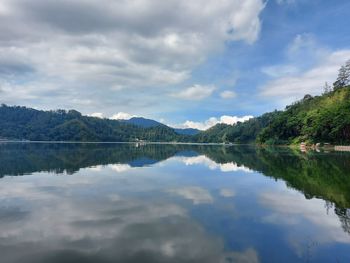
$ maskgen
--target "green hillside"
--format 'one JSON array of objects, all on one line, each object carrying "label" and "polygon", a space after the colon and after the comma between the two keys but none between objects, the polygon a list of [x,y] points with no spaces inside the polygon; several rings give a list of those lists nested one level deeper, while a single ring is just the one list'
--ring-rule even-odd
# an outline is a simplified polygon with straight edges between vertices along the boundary
[{"label": "green hillside", "polygon": [[195,136],[194,139],[199,142],[216,142],[221,143],[225,142],[236,143],[249,143],[270,144],[290,144],[303,142],[314,143],[320,142],[325,143],[350,144],[350,86],[346,86],[326,93],[320,96],[313,97],[308,94],[301,100],[291,105],[286,107],[284,111],[275,111],[249,120],[243,123],[238,123],[232,126],[230,125],[219,124]]},{"label": "green hillside", "polygon": [[156,141],[183,141],[187,139],[187,136],[177,134],[172,128],[162,125],[146,128],[130,124],[120,121],[84,116],[80,113],[74,110],[67,111],[63,110],[51,111],[41,111],[29,108],[23,107],[0,105],[0,138],[37,141],[117,141],[122,142],[139,140]]},{"label": "green hillside", "polygon": [[206,142],[221,143],[226,142],[247,144],[250,143],[255,143],[256,139],[258,135],[262,130],[264,128],[269,125],[269,124],[279,112],[275,111],[276,112],[267,113],[259,117],[251,119],[243,123],[240,122],[235,125],[218,124],[207,130],[202,132],[193,138],[199,142]]},{"label": "green hillside", "polygon": [[327,93],[321,96],[312,97],[308,94],[302,100],[297,102],[290,106],[286,107],[286,110],[279,113],[270,124],[261,131],[257,138],[257,142],[270,144],[299,143],[303,141],[311,143],[323,142],[343,144],[350,144],[350,87],[348,86]]}]

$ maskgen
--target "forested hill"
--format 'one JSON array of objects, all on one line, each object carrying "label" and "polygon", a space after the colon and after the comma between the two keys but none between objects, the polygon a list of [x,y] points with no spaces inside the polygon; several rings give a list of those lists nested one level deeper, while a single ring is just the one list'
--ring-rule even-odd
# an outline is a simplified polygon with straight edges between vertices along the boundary
[{"label": "forested hill", "polygon": [[187,136],[177,134],[172,128],[162,125],[146,128],[126,123],[121,121],[84,116],[80,112],[73,110],[67,111],[63,110],[51,111],[42,111],[24,107],[0,105],[0,139],[11,139],[43,141],[120,141],[120,142],[141,140],[154,141],[183,141],[187,140]]},{"label": "forested hill", "polygon": [[279,112],[266,128],[264,128],[258,135],[257,140],[260,143],[275,144],[288,144],[304,142],[314,143],[321,142],[344,144],[350,144],[350,86],[346,86],[326,93],[321,96],[314,96],[306,95],[302,100],[297,102],[290,106],[286,107],[285,111]]},{"label": "forested hill", "polygon": [[290,144],[303,142],[312,143],[325,143],[350,144],[350,86],[347,86],[326,92],[322,95],[313,97],[311,95],[307,95],[301,100],[289,106],[283,111],[275,111],[250,120],[243,123],[239,123],[234,126],[219,124],[201,133],[195,137],[196,141],[203,142],[260,143],[258,144]]},{"label": "forested hill", "polygon": [[198,142],[227,143],[250,144],[255,143],[258,135],[262,130],[264,128],[268,126],[279,112],[275,111],[276,112],[266,113],[259,117],[253,118],[243,123],[239,122],[234,125],[218,124],[205,131],[202,132],[194,137],[194,140]]}]

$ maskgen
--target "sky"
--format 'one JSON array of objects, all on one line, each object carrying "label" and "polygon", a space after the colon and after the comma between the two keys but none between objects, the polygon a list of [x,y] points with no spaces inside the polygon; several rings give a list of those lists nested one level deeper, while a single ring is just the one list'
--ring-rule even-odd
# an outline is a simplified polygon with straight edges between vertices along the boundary
[{"label": "sky", "polygon": [[143,116],[177,127],[187,127],[205,129],[218,123],[234,124],[276,109],[282,109],[287,105],[301,98],[306,94],[317,95],[322,93],[325,81],[331,84],[336,80],[338,68],[350,58],[350,1],[346,0],[190,0],[28,0],[0,0],[0,103],[25,106],[44,110],[65,109],[76,109],[84,114],[103,118],[124,119],[134,116]]}]

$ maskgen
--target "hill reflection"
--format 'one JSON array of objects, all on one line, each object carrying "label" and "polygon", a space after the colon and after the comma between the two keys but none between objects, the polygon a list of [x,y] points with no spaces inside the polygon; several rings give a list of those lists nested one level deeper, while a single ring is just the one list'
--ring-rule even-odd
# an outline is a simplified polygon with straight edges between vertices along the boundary
[{"label": "hill reflection", "polygon": [[[350,155],[346,153],[321,153],[313,152],[303,153],[286,148],[260,148],[249,146],[233,146],[229,147],[210,145],[191,145],[147,144],[142,146],[135,144],[72,144],[18,143],[5,143],[0,145],[0,177],[30,174],[36,172],[44,172],[73,174],[83,168],[111,165],[117,170],[122,171],[129,167],[140,167],[153,165],[171,158],[179,158],[185,165],[204,164],[210,169],[219,169],[223,172],[233,172],[237,171],[246,172],[256,171],[275,179],[285,181],[287,185],[304,193],[306,198],[321,198],[336,205],[339,208],[350,208]],[[338,214],[342,215],[347,214],[339,210]]]}]

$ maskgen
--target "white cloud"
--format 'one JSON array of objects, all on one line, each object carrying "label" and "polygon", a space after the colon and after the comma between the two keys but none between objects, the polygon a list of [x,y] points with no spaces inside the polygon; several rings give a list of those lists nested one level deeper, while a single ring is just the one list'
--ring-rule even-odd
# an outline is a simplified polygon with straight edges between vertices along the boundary
[{"label": "white cloud", "polygon": [[220,97],[224,99],[228,99],[235,98],[237,95],[234,91],[226,90],[220,93]]},{"label": "white cloud", "polygon": [[252,171],[252,170],[242,165],[238,165],[236,164],[238,163],[231,162],[227,163],[219,164],[219,167],[222,172],[233,172],[242,171],[246,173],[251,173]]},{"label": "white cloud", "polygon": [[196,122],[187,120],[186,122],[179,126],[182,128],[192,128],[201,130],[205,130],[216,125],[217,124],[222,124],[233,125],[237,123],[238,122],[244,122],[254,117],[249,115],[241,117],[224,115],[219,118],[213,117],[212,117],[207,120],[203,122]]},{"label": "white cloud", "polygon": [[308,200],[300,193],[293,191],[286,192],[263,192],[260,197],[260,202],[266,206],[272,209],[271,214],[262,218],[263,221],[274,224],[297,224],[301,223],[304,225],[302,220],[306,219],[319,228],[315,237],[318,240],[326,243],[335,241],[345,243],[350,243],[350,241],[347,233],[345,233],[341,227],[341,224],[336,214],[330,210],[328,215],[325,214],[324,200],[315,199]]},{"label": "white cloud", "polygon": [[233,125],[237,123],[238,122],[244,122],[254,117],[252,116],[242,116],[244,117],[230,116],[224,115],[220,117],[220,123],[224,124]]},{"label": "white cloud", "polygon": [[319,44],[314,36],[310,34],[304,33],[296,36],[287,47],[285,54],[287,63],[263,67],[261,71],[271,78],[261,89],[260,95],[267,97],[274,97],[279,99],[281,105],[285,105],[301,98],[306,94],[317,95],[323,92],[323,87],[326,81],[331,85],[336,79],[340,67],[346,60],[350,58],[350,49],[337,50],[333,51]]},{"label": "white cloud", "polygon": [[184,198],[192,201],[194,205],[200,204],[204,204],[213,203],[214,200],[210,193],[207,190],[197,186],[191,186],[187,187],[183,187],[181,188],[168,190],[169,193],[175,194]]},{"label": "white cloud", "polygon": [[172,96],[177,98],[189,100],[200,100],[204,99],[208,97],[213,93],[216,88],[216,87],[211,85],[209,86],[205,86],[196,84],[183,90],[175,93],[170,94],[172,95]]},{"label": "white cloud", "polygon": [[331,52],[324,56],[320,62],[309,70],[293,76],[287,76],[275,79],[267,83],[261,90],[261,95],[268,97],[278,97],[289,100],[289,102],[300,98],[307,94],[315,95],[322,93],[324,82],[333,83],[337,76],[339,67],[346,62],[346,60],[350,58],[350,50],[340,50],[338,51]]},{"label": "white cloud", "polygon": [[306,33],[296,35],[292,41],[290,42],[285,51],[287,62],[275,65],[266,66],[261,69],[263,73],[272,78],[280,78],[290,76],[295,76],[304,72],[316,65],[323,60],[326,55],[330,54],[328,50],[317,42],[316,38],[312,34]]},{"label": "white cloud", "polygon": [[[189,260],[202,263],[225,262],[229,259],[235,262],[246,262],[257,263],[259,256],[255,250],[249,248],[239,251],[227,251],[222,240],[211,234],[192,217],[184,207],[163,199],[155,200],[139,196],[134,187],[139,185],[144,192],[146,185],[151,184],[153,191],[163,191],[155,186],[153,181],[127,181],[123,178],[114,178],[110,182],[100,176],[87,176],[83,173],[73,177],[68,181],[63,178],[43,176],[20,180],[2,179],[0,186],[2,202],[8,204],[0,209],[1,220],[0,229],[0,246],[10,248],[3,251],[1,260],[7,262],[21,262],[25,257],[27,262],[38,262],[38,258],[45,260],[49,255],[62,255],[62,251],[70,251],[79,257],[96,259],[105,262],[117,259],[121,262],[130,262],[142,253],[144,262],[150,262],[157,258],[159,262],[185,262]],[[197,202],[213,200],[205,189],[195,186],[185,188],[199,193],[179,195]],[[86,184],[81,184],[82,180],[90,182],[88,190]],[[129,189],[125,188],[129,184],[133,187]],[[100,248],[92,251],[92,247]]]},{"label": "white cloud", "polygon": [[103,113],[97,112],[87,115],[89,116],[99,118],[103,118]]},{"label": "white cloud", "polygon": [[273,65],[275,66],[271,66],[263,67],[261,70],[262,72],[267,75],[274,78],[287,76],[292,75],[299,73],[299,69],[294,65]]},{"label": "white cloud", "polygon": [[[162,96],[169,93],[164,87],[178,84],[191,77],[192,70],[206,59],[209,54],[222,50],[226,41],[244,41],[251,44],[258,38],[260,30],[260,21],[259,16],[265,5],[263,0],[221,0],[195,1],[179,0],[135,0],[125,1],[103,0],[78,0],[73,2],[69,0],[56,1],[36,0],[23,1],[19,0],[2,0],[0,6],[0,65],[1,79],[10,87],[2,91],[2,101],[11,104],[23,104],[45,108],[74,108],[87,112],[101,112],[101,105],[108,109],[108,115],[115,110],[116,105],[124,111],[137,107],[149,108],[149,98],[140,94],[140,90],[155,91]],[[72,101],[77,97],[84,101],[89,101],[89,104],[76,104]]]},{"label": "white cloud", "polygon": [[248,173],[253,172],[250,169],[242,165],[240,166],[236,163],[232,162],[224,163],[217,163],[204,155],[199,155],[201,156],[187,157],[181,157],[180,159],[186,166],[196,165],[201,164],[199,165],[204,165],[210,169],[213,170],[219,169],[222,172],[233,172],[242,171]]},{"label": "white cloud", "polygon": [[134,117],[138,117],[135,115],[134,115],[127,113],[123,112],[119,112],[115,114],[111,117],[110,118],[110,119],[117,120],[128,120]]},{"label": "white cloud", "polygon": [[114,171],[118,173],[122,173],[130,170],[133,168],[130,165],[126,164],[111,164],[107,166],[112,169]]}]

